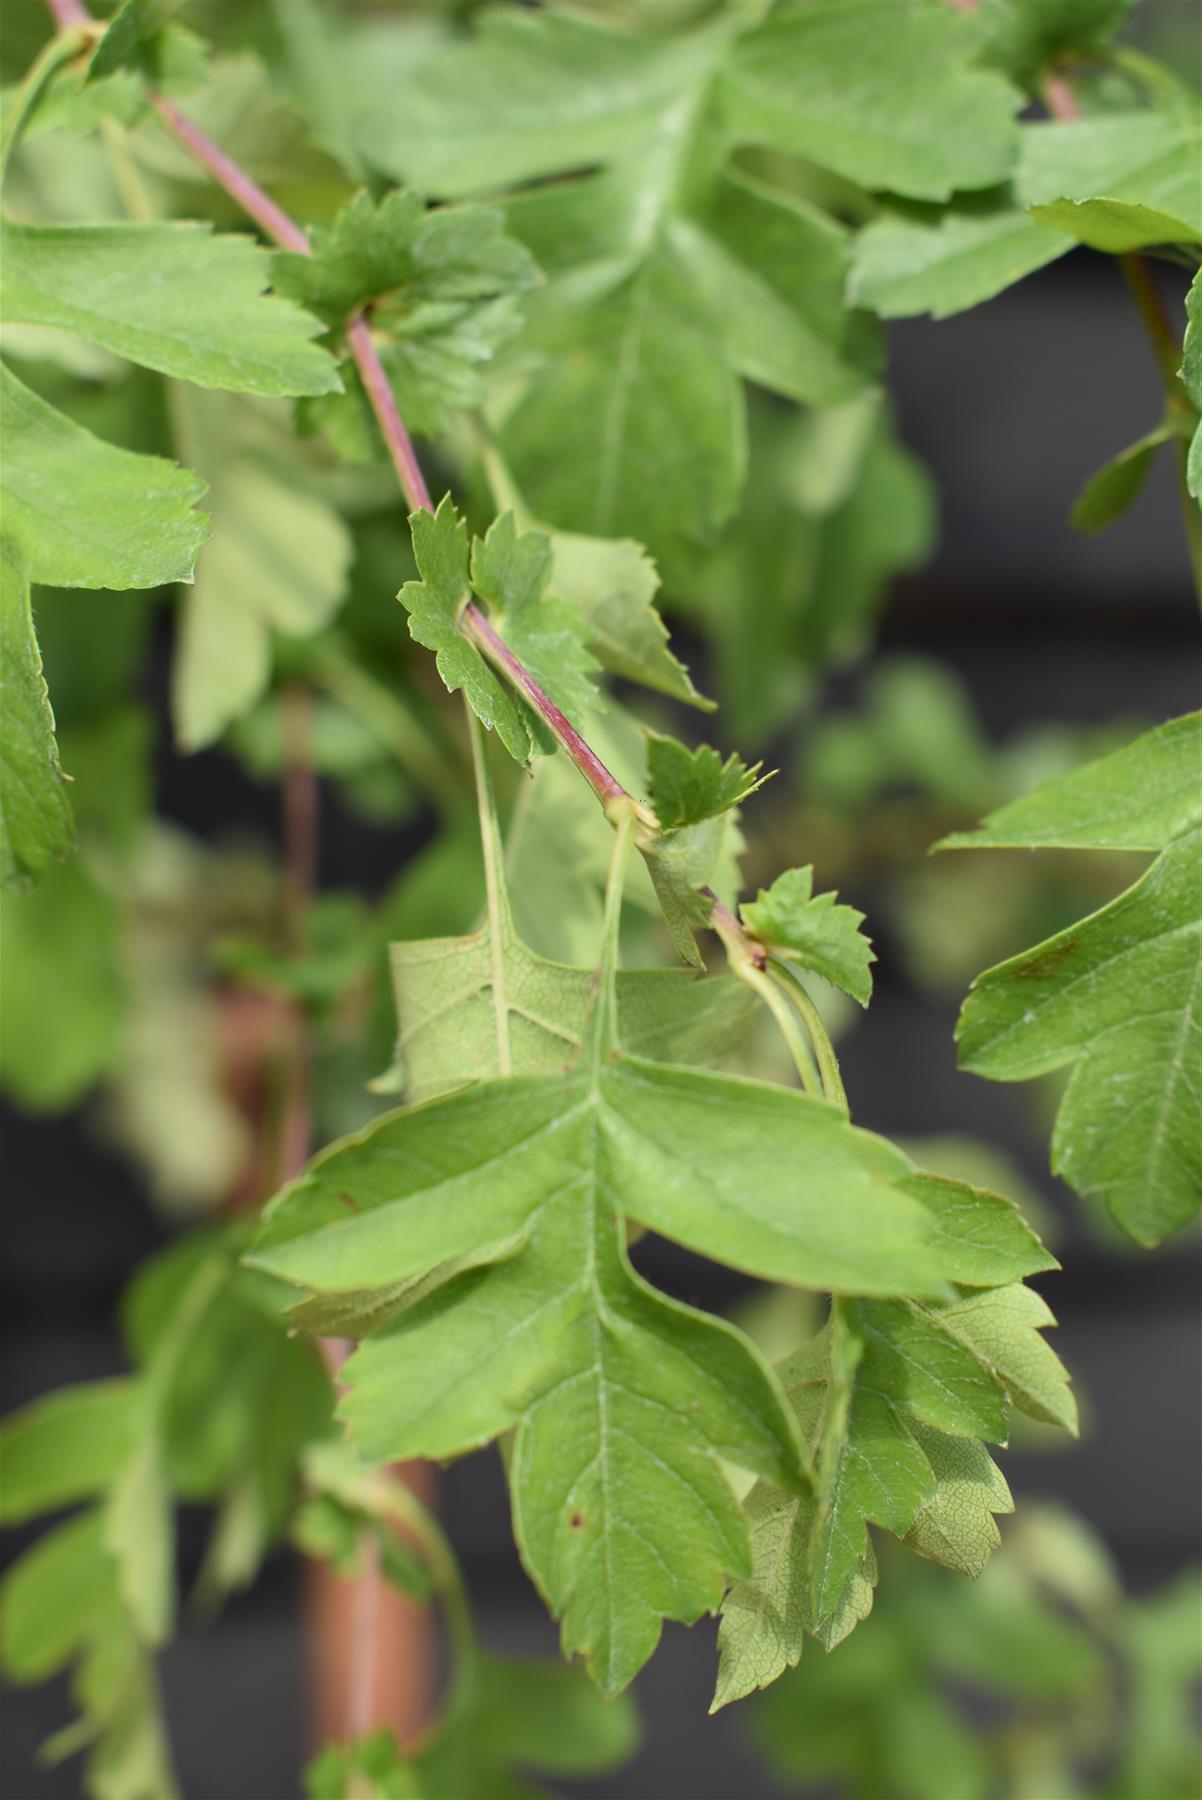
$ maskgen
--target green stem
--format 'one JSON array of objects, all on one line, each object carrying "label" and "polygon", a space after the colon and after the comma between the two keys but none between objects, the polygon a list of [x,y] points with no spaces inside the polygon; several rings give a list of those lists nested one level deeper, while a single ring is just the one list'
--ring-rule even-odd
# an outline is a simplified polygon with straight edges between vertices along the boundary
[{"label": "green stem", "polygon": [[803,1019],[816,1056],[825,1097],[849,1113],[847,1098],[834,1048],[820,1015],[806,989],[790,968],[773,959],[768,965],[768,978],[786,993]]},{"label": "green stem", "polygon": [[606,885],[601,944],[591,1018],[586,1026],[585,1040],[590,1052],[594,1074],[599,1068],[601,1060],[618,1042],[616,985],[622,900],[629,858],[639,820],[635,802],[615,805],[609,815],[615,832]]},{"label": "green stem", "polygon": [[469,706],[467,716],[475,775],[481,843],[486,882],[495,1023],[499,1076],[506,1077],[513,1073],[509,1036],[509,1012],[506,988],[504,961],[506,950],[513,937],[513,925],[504,866],[504,847],[497,814],[494,788],[488,763],[484,727]]},{"label": "green stem", "polygon": [[27,72],[7,110],[0,136],[0,182],[6,174],[9,157],[20,140],[45,89],[59,69],[77,57],[93,43],[97,33],[94,27],[77,24],[49,40]]},{"label": "green stem", "polygon": [[824,1091],[807,1036],[800,1028],[796,1014],[767,973],[749,961],[733,966],[733,972],[760,997],[769,1008],[786,1044],[805,1091],[819,1097]]}]

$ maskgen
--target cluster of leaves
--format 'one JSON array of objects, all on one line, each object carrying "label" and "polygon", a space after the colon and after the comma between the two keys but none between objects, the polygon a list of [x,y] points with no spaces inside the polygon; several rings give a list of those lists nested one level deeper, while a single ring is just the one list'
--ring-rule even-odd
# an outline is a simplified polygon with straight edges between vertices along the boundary
[{"label": "cluster of leaves", "polygon": [[[873,956],[860,913],[793,867],[738,909],[739,810],[767,778],[741,756],[633,729],[605,676],[705,707],[667,641],[656,590],[710,625],[736,719],[763,733],[795,707],[804,670],[860,647],[885,580],[930,544],[931,497],[880,396],[881,318],[974,305],[1073,245],[1198,259],[1196,103],[1169,74],[1112,46],[1115,0],[1001,0],[970,14],[936,0],[711,8],[627,27],[573,10],[498,8],[465,35],[426,20],[339,31],[299,3],[281,49],[313,134],[242,58],[213,61],[155,5],[126,0],[106,29],[64,32],[9,101],[3,279],[0,868],[21,969],[4,1003],[33,1048],[4,1053],[9,1087],[53,1109],[117,1068],[118,1023],[154,1064],[146,1001],[165,969],[195,998],[198,965],[277,1003],[276,1034],[321,1046],[318,1118],[354,1124],[273,1200],[255,1234],[190,1237],[136,1284],[126,1313],[135,1377],[49,1397],[9,1426],[5,1502],[14,1520],[83,1500],[8,1576],[9,1667],[31,1680],[72,1662],[96,1792],[132,1800],[171,1791],[149,1657],[174,1620],[173,1502],[219,1505],[205,1589],[238,1586],[281,1533],[353,1575],[366,1549],[408,1590],[461,1606],[438,1538],[396,1539],[404,1497],[379,1466],[410,1456],[444,1460],[502,1440],[522,1560],[598,1687],[616,1696],[652,1654],[664,1623],[722,1610],[717,1706],[773,1681],[798,1662],[806,1633],[831,1649],[869,1614],[878,1567],[871,1526],[959,1573],[980,1574],[1011,1496],[986,1447],[1005,1443],[1012,1411],[1076,1430],[1065,1374],[1040,1332],[1053,1318],[1026,1278],[1056,1267],[1017,1209],[854,1126],[809,977],[868,1004]],[[1158,851],[1149,873],[1109,908],[981,979],[963,1015],[965,1066],[1007,1080],[1073,1064],[1053,1143],[1056,1166],[1148,1243],[1196,1206],[1197,717],[1007,805],[959,843]],[[73,587],[120,619],[120,592],[185,584],[170,690],[179,747],[225,745],[261,776],[316,771],[380,819],[431,801],[444,831],[373,916],[356,897],[247,892],[133,982],[122,936],[198,877],[161,869],[162,832],[147,824],[149,728],[126,703],[150,642],[145,609],[73,734],[70,682],[91,691],[87,651],[106,632],[69,611]],[[380,1736],[328,1750],[309,1771],[313,1794],[521,1793],[517,1769],[601,1771],[630,1747],[632,1720],[569,1670],[519,1671],[480,1655],[465,1632],[441,1730],[409,1758]],[[742,1273],[819,1295],[823,1328],[774,1367],[739,1329],[658,1293],[636,1267],[643,1230]],[[271,255],[228,225],[165,130],[160,91],[186,91],[189,114],[248,175],[304,205],[312,236]],[[1187,487],[1199,490],[1198,283],[1183,352],[1163,341],[1164,420],[1086,490],[1081,524],[1115,516],[1161,442],[1180,443]],[[398,518],[394,410],[427,438],[471,501]],[[727,1070],[761,1005],[777,1023],[805,1092]],[[392,937],[397,1110],[330,1098],[382,1066],[383,944]],[[482,844],[463,815],[466,757],[410,641],[466,704]],[[353,1338],[339,1438],[320,1361],[295,1333]],[[620,967],[619,945],[659,915],[684,968]],[[1073,67],[1083,116],[1020,123],[1026,99]],[[530,781],[502,841],[487,732]],[[564,749],[604,802],[601,854],[563,786]],[[48,992],[87,1024],[47,1049]],[[714,928],[732,972],[707,976],[696,934]]]},{"label": "cluster of leaves", "polygon": [[1032,1506],[1008,1532],[1005,1547],[971,1588],[915,1564],[899,1570],[870,1633],[861,1634],[842,1652],[781,1681],[751,1715],[754,1735],[770,1767],[785,1781],[838,1781],[855,1800],[942,1800],[951,1793],[966,1800],[1039,1794],[1053,1800],[1097,1794],[1112,1800],[1139,1800],[1147,1793],[1185,1797],[1195,1791],[1200,1742],[1190,1698],[1202,1667],[1197,1636],[1198,1575],[1189,1572],[1170,1588],[1140,1600],[1123,1596],[1104,1549],[1078,1519],[1050,1507]]}]

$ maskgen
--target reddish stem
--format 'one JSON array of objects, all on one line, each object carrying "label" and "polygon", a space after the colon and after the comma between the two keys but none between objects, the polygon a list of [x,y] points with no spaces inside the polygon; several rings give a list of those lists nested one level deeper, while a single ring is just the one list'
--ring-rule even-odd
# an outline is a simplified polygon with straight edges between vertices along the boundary
[{"label": "reddish stem", "polygon": [[347,340],[402,489],[411,510],[434,511],[431,497],[410,438],[399,412],[394,395],[378,353],[368,324],[361,312],[347,324]]},{"label": "reddish stem", "polygon": [[215,180],[266,233],[284,248],[299,254],[310,254],[310,245],[304,232],[256,182],[162,95],[151,93],[150,102],[162,121],[192,155],[207,168]]},{"label": "reddish stem", "polygon": [[1058,120],[1065,122],[1077,120],[1080,116],[1080,109],[1070,81],[1064,74],[1052,72],[1045,77],[1042,84],[1043,97],[1049,113]]},{"label": "reddish stem", "polygon": [[89,26],[94,22],[84,6],[77,0],[47,0],[47,4],[58,33],[84,26]]},{"label": "reddish stem", "polygon": [[495,663],[535,709],[588,782],[603,805],[612,800],[632,797],[591,748],[499,635],[479,607],[470,602],[461,615],[466,632],[489,659]]}]

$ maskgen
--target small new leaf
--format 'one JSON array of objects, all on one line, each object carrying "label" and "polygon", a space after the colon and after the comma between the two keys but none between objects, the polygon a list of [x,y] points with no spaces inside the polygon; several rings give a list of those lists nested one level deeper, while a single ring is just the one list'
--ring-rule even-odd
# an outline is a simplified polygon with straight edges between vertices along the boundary
[{"label": "small new leaf", "polygon": [[861,930],[865,915],[847,905],[837,903],[835,892],[813,895],[813,867],[809,865],[783,873],[768,890],[761,889],[757,900],[741,907],[742,919],[752,935],[778,955],[801,963],[867,1007],[872,991],[871,963],[875,959],[871,944]]},{"label": "small new leaf", "polygon": [[488,605],[493,621],[519,659],[568,716],[574,719],[598,697],[591,676],[597,665],[586,645],[587,630],[574,603],[545,593],[552,562],[550,543],[542,532],[518,533],[512,514],[505,514],[468,550],[468,529],[447,495],[434,515],[422,510],[411,515],[414,551],[422,581],[406,583],[398,596],[410,614],[410,635],[435,652],[439,673],[450,692],[461,688],[479,720],[498,735],[515,759],[525,764],[533,749],[552,751],[555,742],[541,721],[504,685],[460,627],[463,613],[474,593]]},{"label": "small new leaf", "polygon": [[669,735],[647,731],[648,789],[662,830],[673,831],[713,819],[739,805],[771,777],[759,775],[762,763],[748,767],[737,753],[731,753],[724,762],[716,749],[704,744],[691,751]]}]

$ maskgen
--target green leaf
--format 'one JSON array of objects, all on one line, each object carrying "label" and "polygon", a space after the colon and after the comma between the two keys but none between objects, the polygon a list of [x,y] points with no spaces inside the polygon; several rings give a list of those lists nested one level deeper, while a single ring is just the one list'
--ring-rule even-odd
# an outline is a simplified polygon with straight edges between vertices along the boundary
[{"label": "green leaf", "polygon": [[407,582],[398,595],[410,614],[410,634],[436,653],[438,669],[448,690],[463,689],[474,713],[488,729],[495,729],[515,759],[525,763],[534,747],[549,753],[556,745],[547,727],[498,678],[460,628],[463,611],[475,594],[486,603],[494,626],[534,678],[573,721],[599,699],[591,676],[598,666],[586,645],[587,628],[575,602],[545,592],[552,569],[552,548],[546,535],[538,531],[518,532],[512,513],[504,514],[472,545],[469,564],[467,528],[447,495],[435,515],[419,510],[410,519],[421,582]]},{"label": "green leaf", "polygon": [[976,830],[951,834],[940,842],[939,848],[1035,847],[1137,851],[1155,851],[1202,819],[1197,777],[1202,755],[1202,714],[1192,713],[1163,724],[1111,754],[1081,766],[994,811]]},{"label": "green leaf", "polygon": [[[1019,199],[1039,218],[1102,249],[1118,248],[1134,227],[1147,227],[1149,213],[1162,216],[1189,242],[1202,239],[1202,197],[1196,179],[1202,124],[1195,103],[1183,99],[1180,105],[1133,113],[1106,114],[1063,123],[1032,125],[1018,185]],[[1063,202],[1099,202],[1078,208]],[[1103,202],[1123,203],[1114,210]]]},{"label": "green leaf", "polygon": [[1018,150],[1014,117],[1022,104],[1018,93],[995,74],[971,66],[979,41],[973,23],[935,0],[915,0],[901,9],[884,0],[818,0],[813,4],[769,19],[738,41],[723,72],[722,89],[727,128],[736,140],[765,143],[807,158],[860,185],[929,199],[946,199],[953,191],[989,187],[1008,175]]},{"label": "green leaf", "polygon": [[5,722],[0,747],[0,886],[10,891],[33,885],[51,860],[65,856],[74,841],[74,823],[59,762],[52,714],[31,614],[29,587],[13,547],[0,541],[0,698]]},{"label": "green leaf", "polygon": [[[1183,357],[1180,378],[1193,405],[1202,413],[1202,276],[1195,276],[1186,298],[1187,324],[1183,346]],[[1188,490],[1194,498],[1202,501],[1202,422],[1195,429],[1187,456],[1186,481]]]},{"label": "green leaf", "polygon": [[1163,425],[1148,433],[1114,457],[1090,478],[1074,503],[1071,514],[1072,523],[1080,530],[1094,532],[1105,528],[1126,512],[1139,496],[1160,446],[1179,435],[1173,425]]},{"label": "green leaf", "polygon": [[[391,965],[399,1028],[395,1066],[409,1100],[423,1100],[464,1082],[508,1074],[541,1074],[565,1070],[578,1059],[595,986],[595,972],[550,961],[530,951],[517,934],[506,908],[499,922],[467,937],[393,943]],[[681,970],[643,970],[618,973],[619,1042],[633,1053],[653,1057],[670,1052],[679,1061],[703,1064],[719,1061],[746,1032],[753,996],[731,977],[699,978]]]},{"label": "green leaf", "polygon": [[167,582],[191,580],[197,553],[209,529],[207,518],[191,509],[206,487],[199,478],[160,458],[131,453],[106,444],[41,400],[5,368],[0,367],[0,427],[5,443],[3,486],[5,533],[14,541],[31,582],[64,587],[155,587]]},{"label": "green leaf", "polygon": [[123,1048],[126,996],[121,956],[121,914],[111,897],[100,888],[77,858],[48,869],[35,894],[4,895],[0,903],[0,1083],[19,1104],[35,1111],[55,1111],[72,1105],[117,1064]]},{"label": "green leaf", "polygon": [[986,300],[1070,250],[1073,241],[1040,212],[1034,219],[1003,189],[975,196],[959,196],[951,206],[894,205],[877,217],[857,237],[848,286],[849,298],[888,319],[924,313],[942,319]]},{"label": "green leaf", "polygon": [[175,1610],[174,1546],[175,1542],[173,1505],[157,1443],[148,1432],[121,1468],[109,1494],[104,1513],[104,1544],[117,1566],[121,1595],[140,1638],[151,1645],[161,1644],[171,1635]]},{"label": "green leaf", "polygon": [[[691,1618],[717,1603],[725,1576],[746,1573],[744,1532],[711,1460],[717,1454],[788,1485],[796,1477],[773,1389],[748,1348],[729,1330],[653,1294],[628,1267],[615,1213],[748,1272],[852,1292],[941,1293],[949,1260],[938,1217],[908,1191],[909,1165],[884,1143],[852,1128],[837,1109],[793,1092],[623,1057],[570,1074],[493,1080],[389,1117],[329,1152],[273,1205],[251,1261],[318,1298],[376,1291],[394,1318],[369,1338],[349,1364],[347,1411],[357,1443],[371,1459],[452,1455],[517,1426],[510,1471],[517,1531],[528,1566],[564,1623],[564,1648],[591,1656],[603,1687],[623,1686],[656,1644],[660,1616]],[[634,1518],[609,1498],[639,1496]]]},{"label": "green leaf", "polygon": [[1102,252],[1120,254],[1152,245],[1169,244],[1196,244],[1202,241],[1202,228],[1148,206],[1109,198],[1080,200],[1061,199],[1030,207],[1031,218],[1066,234],[1075,240]]},{"label": "green leaf", "polygon": [[[409,428],[428,434],[443,429],[451,412],[478,406],[484,397],[483,377],[496,352],[520,327],[518,296],[538,282],[537,268],[527,249],[504,232],[504,214],[496,208],[469,206],[428,211],[419,196],[395,190],[377,203],[361,192],[341,208],[330,228],[313,232],[313,254],[277,253],[272,263],[276,286],[321,316],[336,331],[360,306],[368,309],[380,357]],[[344,366],[347,397],[327,399],[303,411],[304,424],[327,429],[344,453],[363,460],[379,451],[379,433],[358,376],[349,363]]]},{"label": "green leaf", "polygon": [[497,12],[486,16],[475,39],[425,63],[374,129],[373,160],[426,191],[453,196],[536,182],[506,204],[507,227],[526,243],[549,279],[528,307],[529,386],[502,424],[502,446],[536,514],[558,527],[604,537],[631,534],[657,551],[706,535],[734,508],[743,473],[741,374],[805,401],[831,402],[863,388],[879,366],[875,335],[841,306],[846,244],[840,228],[808,205],[725,169],[724,76],[733,21],[670,37],[641,37],[566,13]]},{"label": "green leaf", "polygon": [[761,1480],[749,1496],[753,1560],[751,1578],[733,1586],[723,1605],[718,1682],[712,1710],[770,1683],[799,1661],[807,1630],[832,1649],[869,1610],[877,1570],[867,1527],[873,1523],[901,1538],[919,1554],[975,1577],[1000,1540],[993,1514],[1013,1510],[1008,1487],[978,1438],[1005,1441],[1007,1404],[1075,1431],[1076,1416],[1063,1367],[1037,1333],[1053,1319],[1039,1296],[1018,1284],[984,1291],[944,1304],[874,1301],[842,1303],[820,1336],[783,1364],[781,1374],[814,1460],[815,1495],[794,1497]]},{"label": "green leaf", "polygon": [[339,387],[337,367],[328,354],[311,341],[320,329],[318,322],[286,300],[265,296],[269,270],[268,255],[246,235],[213,236],[206,224],[176,222],[54,226],[4,224],[2,238],[4,264],[0,308],[3,319],[71,331],[139,364],[200,385],[266,395],[323,394]]},{"label": "green leaf", "polygon": [[22,1683],[41,1681],[64,1666],[87,1635],[97,1617],[112,1607],[115,1598],[114,1569],[104,1552],[100,1511],[91,1509],[48,1531],[8,1569],[0,1586],[0,1604],[4,1618],[3,1667],[12,1680]]},{"label": "green leaf", "polygon": [[135,1386],[124,1378],[60,1388],[10,1416],[0,1430],[0,1460],[4,1466],[0,1490],[0,1522],[11,1526],[76,1500],[90,1498],[108,1489],[129,1453],[136,1423],[137,1396]]},{"label": "green leaf", "polygon": [[504,234],[504,215],[499,209],[475,206],[428,211],[418,195],[394,190],[376,204],[365,191],[356,195],[341,208],[330,227],[313,231],[311,256],[277,251],[272,264],[276,286],[335,327],[342,325],[351,313],[369,302],[392,320],[394,307],[412,313],[427,305],[480,302],[536,285],[538,272],[525,247]]},{"label": "green leaf", "polygon": [[577,605],[586,626],[589,647],[603,666],[618,675],[676,699],[710,709],[713,704],[697,693],[686,668],[668,648],[668,633],[654,599],[659,583],[656,567],[640,545],[629,539],[602,539],[564,532],[550,533],[552,556],[551,589]]},{"label": "green leaf", "polygon": [[305,1771],[305,1790],[309,1800],[344,1800],[348,1794],[362,1795],[362,1800],[423,1800],[426,1791],[414,1766],[402,1758],[394,1733],[388,1728],[381,1729],[348,1742],[327,1745],[310,1762]]},{"label": "green leaf", "polygon": [[1141,1243],[1156,1243],[1194,1214],[1202,1178],[1196,1122],[1199,1043],[1195,999],[1202,976],[1202,922],[1197,879],[1201,715],[1193,714],[1163,727],[999,810],[979,830],[944,840],[950,847],[1044,845],[1106,849],[1163,849],[1144,876],[1104,909],[978,978],[962,1012],[958,1035],[962,1066],[996,1080],[1021,1080],[1068,1065],[1073,1071],[1059,1108],[1052,1140],[1052,1164],[1079,1192],[1103,1196],[1119,1224]]},{"label": "green leaf", "polygon": [[90,61],[87,80],[100,80],[122,70],[144,71],[144,59],[152,43],[180,4],[180,0],[121,0]]},{"label": "green leaf", "polygon": [[526,717],[513,696],[459,629],[459,616],[471,598],[467,526],[447,494],[434,515],[419,510],[410,517],[415,557],[422,580],[406,582],[398,596],[410,615],[409,631],[416,641],[435,652],[438,671],[449,692],[462,689],[472,710],[488,730],[495,730],[511,756],[523,764],[531,755],[531,739]]},{"label": "green leaf", "polygon": [[177,400],[192,458],[211,475],[211,510],[217,529],[199,558],[194,588],[186,595],[172,679],[172,707],[180,747],[191,752],[212,743],[261,696],[270,676],[273,631],[299,637],[312,636],[329,622],[345,595],[352,548],[349,530],[339,513],[315,493],[300,487],[286,459],[292,450],[272,412],[262,412],[242,401],[184,391]]},{"label": "green leaf", "polygon": [[648,780],[650,795],[662,830],[669,832],[714,818],[738,806],[770,778],[758,776],[762,764],[747,767],[737,753],[731,753],[723,763],[719,752],[707,744],[690,751],[675,738],[660,733],[647,731]]},{"label": "green leaf", "polygon": [[1058,63],[1086,60],[1106,52],[1110,38],[1130,10],[1134,0],[999,0],[993,0],[982,12],[989,31],[988,60],[1024,86],[1034,88],[1045,69]]},{"label": "green leaf", "polygon": [[848,287],[849,298],[887,318],[925,313],[940,319],[985,301],[1081,242],[1115,253],[1153,243],[1197,241],[1202,235],[1202,212],[1192,175],[1198,156],[1197,125],[1181,110],[1107,115],[1069,122],[1037,123],[1021,127],[1018,163],[1011,186],[979,195],[958,195],[949,208],[894,204],[866,227],[856,240]]},{"label": "green leaf", "polygon": [[813,895],[813,865],[781,874],[768,890],[761,889],[757,900],[740,908],[742,919],[752,934],[776,953],[800,962],[866,1006],[872,992],[871,962],[875,960],[871,945],[860,929],[866,916],[851,907],[836,903],[835,892]]},{"label": "green leaf", "polygon": [[[576,721],[600,699],[592,677],[598,666],[586,645],[587,627],[575,602],[546,593],[554,556],[549,539],[541,532],[518,532],[512,511],[493,522],[485,536],[474,541],[471,557],[471,584],[477,595],[488,603],[495,625],[521,662],[570,719]],[[539,721],[538,734],[546,740],[543,747],[551,751],[555,744]]]}]

